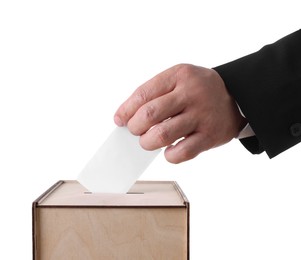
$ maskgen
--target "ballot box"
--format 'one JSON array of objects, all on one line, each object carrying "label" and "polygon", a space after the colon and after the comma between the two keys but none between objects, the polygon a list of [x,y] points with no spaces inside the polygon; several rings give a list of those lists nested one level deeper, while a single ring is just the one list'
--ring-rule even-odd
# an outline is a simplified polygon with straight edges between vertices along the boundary
[{"label": "ballot box", "polygon": [[76,181],[59,181],[33,202],[32,208],[33,230],[33,260],[97,260],[101,259],[108,260],[180,260],[189,259],[189,202],[176,182],[170,181],[137,181],[127,194],[91,193]]}]

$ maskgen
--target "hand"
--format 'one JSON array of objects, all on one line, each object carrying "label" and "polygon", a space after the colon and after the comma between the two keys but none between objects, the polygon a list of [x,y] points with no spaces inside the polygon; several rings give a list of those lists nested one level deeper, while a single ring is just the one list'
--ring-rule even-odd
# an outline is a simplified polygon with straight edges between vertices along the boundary
[{"label": "hand", "polygon": [[[147,150],[152,150],[167,146],[165,150],[165,156],[167,160],[172,163],[179,163],[193,158],[202,152],[214,147],[219,146],[228,142],[233,138],[237,136],[246,123],[246,120],[241,115],[234,100],[229,94],[222,79],[217,72],[211,69],[184,64],[179,64],[159,74],[138,88],[119,108],[115,114],[114,118],[115,122],[118,126],[127,126],[132,134],[141,136],[140,141],[141,146]],[[176,144],[173,143],[178,140]]]}]

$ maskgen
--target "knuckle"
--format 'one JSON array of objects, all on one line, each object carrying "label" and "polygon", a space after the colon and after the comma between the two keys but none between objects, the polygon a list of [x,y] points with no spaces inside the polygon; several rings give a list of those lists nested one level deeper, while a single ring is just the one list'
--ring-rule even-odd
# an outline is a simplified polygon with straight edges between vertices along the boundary
[{"label": "knuckle", "polygon": [[159,141],[160,145],[164,146],[165,145],[169,143],[169,134],[167,128],[161,126],[157,126],[156,128],[155,126],[156,135]]},{"label": "knuckle", "polygon": [[136,91],[135,96],[135,100],[136,98],[137,103],[141,104],[141,105],[146,103],[148,101],[147,94],[146,90],[142,88],[140,88],[140,89]]},{"label": "knuckle", "polygon": [[195,67],[194,65],[188,64],[179,64],[178,67],[178,74],[183,76],[187,76],[191,74],[193,71]]},{"label": "knuckle", "polygon": [[155,110],[154,106],[148,105],[146,106],[145,106],[142,112],[143,113],[143,117],[144,117],[146,121],[151,122],[153,122],[155,119],[156,115],[155,111],[156,113],[156,108]]}]

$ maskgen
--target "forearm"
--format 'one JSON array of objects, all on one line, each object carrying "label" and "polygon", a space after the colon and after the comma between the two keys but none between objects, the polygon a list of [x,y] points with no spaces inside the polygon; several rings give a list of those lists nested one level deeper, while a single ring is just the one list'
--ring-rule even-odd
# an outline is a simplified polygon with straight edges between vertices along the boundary
[{"label": "forearm", "polygon": [[256,135],[257,136],[240,140],[252,153],[259,153],[265,150],[271,158],[301,141],[301,108],[301,30],[300,30],[272,44],[266,46],[257,52],[227,64],[214,68],[223,79],[230,93],[236,101],[249,122]]}]

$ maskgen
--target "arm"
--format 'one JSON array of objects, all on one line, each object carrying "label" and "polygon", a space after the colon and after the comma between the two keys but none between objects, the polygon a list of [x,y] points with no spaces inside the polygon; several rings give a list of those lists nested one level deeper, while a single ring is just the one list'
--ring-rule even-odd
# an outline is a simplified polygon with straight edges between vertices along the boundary
[{"label": "arm", "polygon": [[265,150],[271,158],[301,141],[301,30],[300,30],[270,45],[266,46],[257,52],[227,64],[214,68],[223,79],[229,92],[237,102],[250,124],[256,135],[256,137],[241,139],[241,141],[252,153],[259,153]]}]

